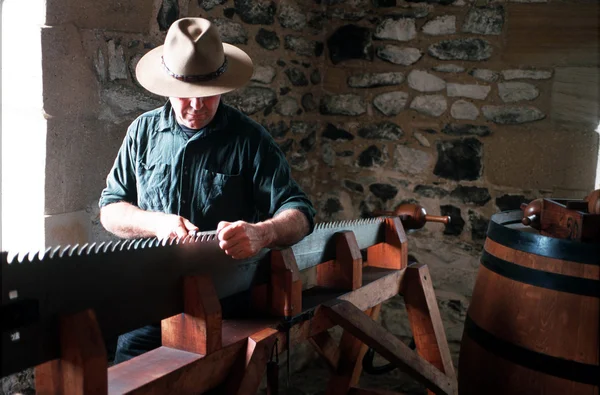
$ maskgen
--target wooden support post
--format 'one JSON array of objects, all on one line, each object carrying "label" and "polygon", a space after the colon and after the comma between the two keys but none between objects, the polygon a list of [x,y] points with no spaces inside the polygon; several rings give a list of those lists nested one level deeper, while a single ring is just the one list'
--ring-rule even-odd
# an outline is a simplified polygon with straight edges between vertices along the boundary
[{"label": "wooden support post", "polygon": [[168,347],[199,354],[206,355],[221,349],[222,345],[222,321],[221,306],[211,279],[205,276],[189,276],[184,279],[184,313],[162,320],[161,324],[162,330],[162,345]]},{"label": "wooden support post", "polygon": [[265,373],[267,364],[277,337],[277,330],[268,328],[249,336],[247,342],[247,346],[239,356],[233,366],[222,393],[227,394],[248,395],[257,393],[263,377]]},{"label": "wooden support post", "polygon": [[408,263],[408,253],[407,238],[401,222],[398,217],[390,217],[386,219],[385,238],[385,242],[372,246],[367,249],[367,264],[368,266],[399,270],[405,268]]},{"label": "wooden support post", "polygon": [[362,284],[362,256],[355,236],[352,231],[345,231],[335,234],[336,252],[336,259],[321,264],[317,266],[317,285],[333,289],[337,289],[351,291],[358,289]]},{"label": "wooden support post", "polygon": [[429,271],[427,265],[419,263],[408,266],[400,288],[403,294],[413,335],[418,353],[450,378],[455,379],[455,373],[443,325],[437,303]]},{"label": "wooden support post", "polygon": [[271,305],[272,313],[277,316],[288,317],[292,317],[299,314],[302,310],[302,283],[299,270],[291,247],[281,250],[273,250],[271,253]]},{"label": "wooden support post", "polygon": [[336,300],[322,304],[331,320],[373,349],[393,364],[397,366],[422,383],[436,394],[456,394],[457,387],[455,379],[450,378],[419,356],[392,334],[387,331],[380,325],[371,319],[355,306],[348,301]]},{"label": "wooden support post", "polygon": [[[326,393],[327,395],[347,394],[350,389],[358,384],[362,370],[362,360],[368,348],[363,342],[355,337],[348,331],[344,330],[339,347],[339,362],[337,368],[329,381]],[[376,320],[380,312],[381,304],[380,304],[366,310],[365,314],[372,319]]]},{"label": "wooden support post", "polygon": [[338,345],[335,341],[331,336],[328,331],[323,331],[308,339],[314,347],[317,352],[326,362],[328,366],[334,373],[337,368],[340,355],[340,351]]},{"label": "wooden support post", "polygon": [[63,394],[84,395],[107,394],[108,388],[107,370],[108,366],[106,350],[98,323],[95,314],[92,310],[87,310],[60,318],[60,337],[61,359],[47,362],[36,367],[35,372],[36,394]]}]

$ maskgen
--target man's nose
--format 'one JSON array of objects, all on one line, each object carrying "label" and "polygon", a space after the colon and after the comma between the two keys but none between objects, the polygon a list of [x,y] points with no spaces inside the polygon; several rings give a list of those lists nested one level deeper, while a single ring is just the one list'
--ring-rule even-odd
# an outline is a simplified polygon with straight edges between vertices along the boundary
[{"label": "man's nose", "polygon": [[202,108],[203,106],[203,98],[192,98],[190,101],[190,105],[193,109],[198,110]]}]

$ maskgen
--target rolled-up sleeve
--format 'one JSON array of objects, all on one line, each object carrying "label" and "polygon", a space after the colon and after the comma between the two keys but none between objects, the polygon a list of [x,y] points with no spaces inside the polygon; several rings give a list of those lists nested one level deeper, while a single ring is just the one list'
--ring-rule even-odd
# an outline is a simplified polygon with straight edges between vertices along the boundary
[{"label": "rolled-up sleeve", "polygon": [[290,168],[284,154],[268,135],[261,143],[254,159],[254,177],[253,181],[254,189],[254,198],[256,206],[262,214],[272,217],[287,209],[297,209],[305,215],[309,223],[310,233],[314,228],[314,218],[316,211],[310,200],[302,189],[292,177]]},{"label": "rolled-up sleeve", "polygon": [[99,201],[99,206],[102,207],[112,203],[121,202],[126,202],[134,204],[137,202],[137,189],[135,173],[135,160],[136,146],[134,128],[133,124],[129,129],[123,141],[113,165],[107,177],[106,185],[101,194]]}]

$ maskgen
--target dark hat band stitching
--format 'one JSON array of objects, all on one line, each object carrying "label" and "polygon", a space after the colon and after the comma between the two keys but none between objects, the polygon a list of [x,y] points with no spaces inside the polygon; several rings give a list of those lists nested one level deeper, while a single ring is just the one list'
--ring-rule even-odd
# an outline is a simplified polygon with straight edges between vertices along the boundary
[{"label": "dark hat band stitching", "polygon": [[168,68],[164,62],[164,59],[161,55],[161,62],[165,71],[172,77],[180,81],[193,83],[194,82],[204,82],[209,81],[215,79],[221,75],[227,70],[228,62],[227,58],[225,55],[223,64],[215,71],[207,74],[199,75],[180,75],[173,72]]}]

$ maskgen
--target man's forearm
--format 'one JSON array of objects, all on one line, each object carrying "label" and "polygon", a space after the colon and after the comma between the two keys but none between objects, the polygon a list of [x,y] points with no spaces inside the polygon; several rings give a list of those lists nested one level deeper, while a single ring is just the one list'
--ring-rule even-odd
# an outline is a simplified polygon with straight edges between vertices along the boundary
[{"label": "man's forearm", "polygon": [[307,218],[301,211],[294,209],[289,209],[283,211],[273,218],[259,224],[268,234],[269,244],[266,246],[270,248],[278,247],[291,246],[299,241],[309,233],[309,223]]},{"label": "man's forearm", "polygon": [[119,237],[126,238],[133,238],[154,237],[156,234],[155,225],[160,213],[145,211],[129,203],[123,202],[118,202],[102,207],[100,215],[101,222],[105,229]]}]

